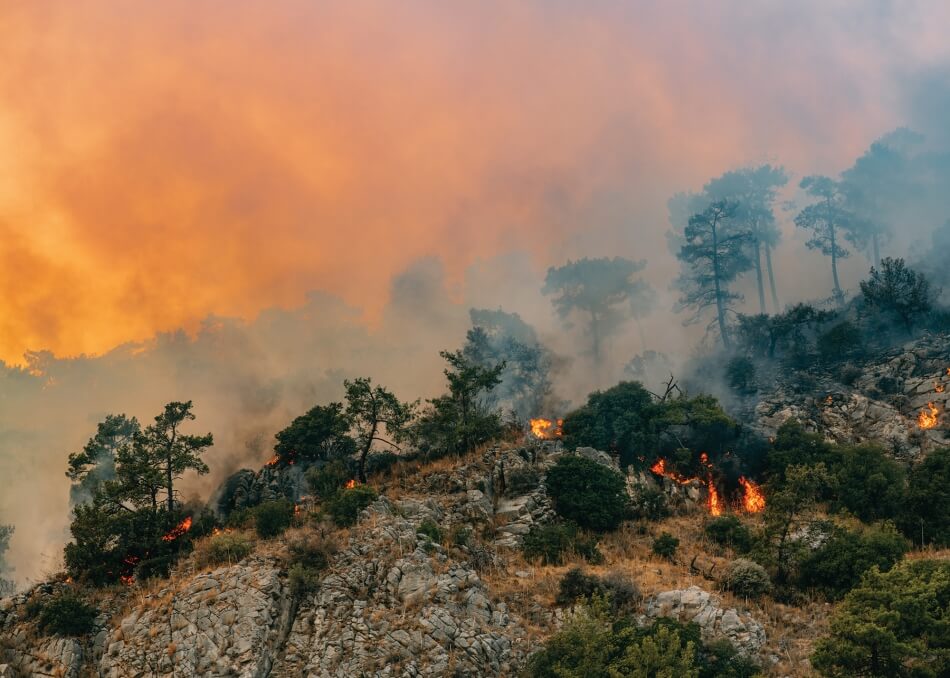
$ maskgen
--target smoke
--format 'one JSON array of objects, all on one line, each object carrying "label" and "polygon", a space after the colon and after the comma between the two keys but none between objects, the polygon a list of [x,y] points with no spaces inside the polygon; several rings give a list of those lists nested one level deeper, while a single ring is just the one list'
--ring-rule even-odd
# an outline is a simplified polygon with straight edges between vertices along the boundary
[{"label": "smoke", "polygon": [[[679,268],[666,243],[668,197],[699,188],[725,171],[752,164],[779,163],[793,175],[782,200],[804,204],[796,183],[806,174],[847,171],[883,133],[907,125],[925,136],[913,153],[915,198],[891,206],[895,236],[881,254],[900,255],[949,217],[946,204],[950,49],[944,35],[950,9],[937,0],[901,3],[810,0],[800,3],[559,1],[440,3],[412,0],[403,3],[219,0],[82,4],[39,0],[0,7],[0,147],[0,358],[8,362],[0,372],[0,522],[17,524],[8,557],[22,580],[56,566],[68,521],[65,463],[110,412],[150,420],[168,400],[195,400],[195,431],[215,433],[211,476],[194,480],[190,491],[203,496],[228,472],[269,458],[273,433],[312,405],[342,396],[342,378],[367,375],[407,400],[435,394],[443,387],[438,349],[461,347],[472,307],[516,311],[554,353],[570,360],[555,389],[577,404],[588,390],[619,381],[632,357],[653,349],[666,355],[648,362],[660,387],[667,364],[682,365],[700,338],[670,312],[677,295],[668,288]],[[565,331],[540,293],[546,268],[582,258],[606,256],[648,261],[642,275],[660,295],[641,332],[629,322],[606,345],[601,381],[594,381],[579,332]],[[783,238],[774,258],[781,302],[828,296],[831,280],[824,257],[806,250],[789,211],[777,214]],[[855,289],[870,263],[858,252],[840,269],[845,288]],[[750,305],[755,281],[746,275],[736,286]]]}]

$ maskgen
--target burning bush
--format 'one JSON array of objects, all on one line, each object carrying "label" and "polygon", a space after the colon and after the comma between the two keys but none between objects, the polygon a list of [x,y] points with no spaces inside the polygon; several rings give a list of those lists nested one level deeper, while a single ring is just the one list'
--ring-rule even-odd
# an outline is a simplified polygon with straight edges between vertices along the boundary
[{"label": "burning bush", "polygon": [[771,591],[772,587],[771,579],[765,569],[757,563],[746,559],[737,559],[729,564],[720,582],[723,588],[743,597],[752,598],[757,598]]},{"label": "burning bush", "polygon": [[599,532],[615,530],[627,515],[628,503],[624,478],[611,468],[587,458],[570,455],[559,458],[556,464],[547,472],[546,481],[547,490],[553,501],[555,510],[558,514],[582,527]]}]

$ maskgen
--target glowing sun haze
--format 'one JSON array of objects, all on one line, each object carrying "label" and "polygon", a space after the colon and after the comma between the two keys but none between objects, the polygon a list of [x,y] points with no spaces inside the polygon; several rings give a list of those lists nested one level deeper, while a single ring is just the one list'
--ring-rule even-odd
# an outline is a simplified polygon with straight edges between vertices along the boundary
[{"label": "glowing sun haze", "polygon": [[456,2],[138,1],[85,3],[13,0],[0,8],[0,359],[18,362],[26,349],[48,348],[63,356],[103,350],[180,326],[191,328],[208,313],[252,317],[265,307],[300,305],[311,288],[328,291],[377,318],[394,275],[427,254],[441,258],[451,283],[472,263],[512,250],[528,250],[538,270],[567,257],[628,251],[638,257],[664,251],[665,198],[743,162],[773,160],[803,171],[838,171],[879,134],[906,122],[900,84],[908,75],[948,59],[944,30],[950,21],[946,4],[868,2],[566,2],[550,0]]}]

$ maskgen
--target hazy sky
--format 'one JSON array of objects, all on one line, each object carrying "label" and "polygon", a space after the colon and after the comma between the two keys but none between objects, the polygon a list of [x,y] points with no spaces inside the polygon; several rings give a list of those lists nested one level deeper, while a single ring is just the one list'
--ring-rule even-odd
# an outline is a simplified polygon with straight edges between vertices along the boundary
[{"label": "hazy sky", "polygon": [[391,277],[425,255],[442,258],[449,283],[459,283],[466,266],[510,250],[528,251],[537,270],[569,256],[609,253],[664,257],[652,269],[662,286],[673,269],[664,244],[666,198],[726,169],[754,161],[781,161],[795,174],[843,169],[878,135],[929,111],[916,85],[946,79],[950,6],[943,1],[647,2],[570,2],[551,0],[454,2],[148,1],[82,3],[11,0],[0,7],[0,358],[18,362],[25,349],[49,348],[59,354],[100,353],[120,343],[195,323],[209,313],[251,317],[263,307],[300,305],[311,288],[336,294],[374,319],[385,302]]},{"label": "hazy sky", "polygon": [[[5,0],[0,7],[0,360],[20,364],[25,350],[51,350],[32,359],[28,371],[0,369],[0,522],[16,523],[12,559],[21,582],[56,565],[68,520],[65,455],[80,448],[104,414],[122,411],[148,421],[168,399],[195,399],[198,430],[215,433],[211,478],[191,486],[204,495],[228,471],[269,458],[273,432],[312,404],[338,396],[342,377],[369,373],[408,399],[431,394],[440,382],[437,350],[461,344],[471,304],[520,312],[563,355],[577,353],[539,292],[546,267],[574,257],[616,255],[648,260],[646,274],[663,297],[646,330],[654,346],[686,352],[694,341],[670,313],[669,285],[678,268],[666,245],[666,201],[674,192],[699,189],[712,176],[753,162],[783,163],[793,180],[815,172],[834,174],[848,167],[881,135],[906,124],[946,151],[950,144],[950,3],[940,0],[675,1],[478,0],[474,2],[268,0],[123,0],[94,2]],[[784,213],[776,267],[783,301],[829,294],[828,262],[810,252]],[[614,343],[610,376],[640,347],[632,332]],[[853,289],[868,263],[857,255],[843,265],[844,285]],[[591,385],[565,376],[559,388],[574,399]],[[917,236],[899,233],[894,248]]]}]

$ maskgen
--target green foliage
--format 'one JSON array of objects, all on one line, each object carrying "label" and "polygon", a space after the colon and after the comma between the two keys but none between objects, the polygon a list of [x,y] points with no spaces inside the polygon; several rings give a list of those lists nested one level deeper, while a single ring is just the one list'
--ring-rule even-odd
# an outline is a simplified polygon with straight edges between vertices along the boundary
[{"label": "green foliage", "polygon": [[732,199],[718,199],[701,211],[691,216],[683,232],[683,243],[677,255],[681,263],[682,272],[676,284],[681,291],[676,310],[692,307],[695,313],[685,322],[696,323],[708,309],[714,309],[721,339],[725,348],[730,348],[731,342],[725,315],[734,304],[742,299],[742,295],[728,289],[740,274],[754,267],[748,250],[754,241],[753,233],[746,226],[735,223],[740,204]]},{"label": "green foliage", "polygon": [[806,431],[800,422],[794,419],[789,419],[778,430],[767,456],[766,471],[773,486],[782,484],[786,470],[791,465],[808,466],[823,463],[827,465],[836,463],[836,449],[820,434]]},{"label": "green foliage", "polygon": [[897,518],[902,509],[907,489],[906,476],[903,466],[891,458],[880,447],[867,444],[841,449],[833,469],[835,492],[831,508],[848,511],[864,522],[872,522]]},{"label": "green foliage", "polygon": [[817,343],[817,348],[822,359],[828,362],[837,362],[847,358],[859,350],[862,344],[862,334],[860,329],[852,322],[846,320],[837,324],[819,336]]},{"label": "green foliage", "polygon": [[933,302],[933,295],[928,281],[924,275],[907,267],[903,259],[886,258],[881,261],[880,268],[872,267],[868,280],[860,282],[860,286],[866,305],[881,312],[888,313],[899,319],[909,333],[917,321],[932,310]]},{"label": "green foliage", "polygon": [[750,530],[735,515],[724,515],[711,519],[704,528],[705,535],[712,541],[721,546],[727,546],[739,553],[746,553],[751,549],[754,539]]},{"label": "green foliage", "polygon": [[720,582],[724,589],[731,591],[737,595],[749,598],[757,598],[771,591],[772,584],[768,574],[762,566],[752,561],[744,559],[738,559],[731,562],[724,573]]},{"label": "green foliage", "polygon": [[442,541],[442,531],[434,521],[428,518],[423,520],[417,529],[417,535],[426,537],[430,542],[439,543]]},{"label": "green foliage", "polygon": [[611,573],[602,578],[595,575],[586,574],[582,569],[576,567],[569,570],[562,578],[559,583],[559,590],[556,600],[559,605],[572,605],[580,601],[591,604],[596,596],[608,602],[612,611],[628,610],[638,603],[641,597],[640,591],[632,581],[618,573]]},{"label": "green foliage", "polygon": [[651,307],[654,293],[648,282],[633,277],[647,265],[645,261],[632,261],[621,257],[607,258],[593,259],[585,258],[548,269],[542,294],[552,296],[552,304],[558,315],[568,328],[572,326],[572,316],[581,315],[587,323],[587,332],[591,339],[591,354],[595,363],[600,363],[603,351],[603,342],[618,330],[621,325],[632,315],[645,315]]},{"label": "green foliage", "polygon": [[253,542],[242,534],[234,532],[223,532],[216,535],[211,536],[201,549],[196,552],[196,559],[201,566],[207,565],[234,564],[248,556],[253,550]]},{"label": "green foliage", "polygon": [[822,675],[838,677],[855,676],[909,678],[946,676],[950,671],[950,561],[916,560],[903,562],[885,574],[874,568],[865,574],[860,585],[847,594],[830,622],[830,636],[818,641],[812,664]]},{"label": "green foliage", "polygon": [[541,479],[541,475],[538,470],[532,467],[526,466],[513,469],[505,474],[505,494],[508,496],[518,496],[529,493],[538,488]]},{"label": "green foliage", "polygon": [[905,501],[905,512],[900,519],[903,532],[917,543],[932,544],[943,547],[950,546],[950,448],[941,448],[933,451],[909,472]]},{"label": "green foliage", "polygon": [[745,356],[735,356],[726,364],[726,377],[730,386],[737,391],[741,393],[750,393],[756,391],[755,377],[756,379],[756,368],[754,362],[749,358]]},{"label": "green foliage", "polygon": [[37,616],[37,624],[40,630],[46,633],[64,636],[82,636],[87,635],[95,629],[95,620],[98,615],[98,610],[83,599],[76,591],[66,590],[58,593],[42,603]]},{"label": "green foliage", "polygon": [[764,544],[772,561],[777,566],[776,581],[783,586],[786,582],[790,573],[801,557],[804,546],[801,540],[795,538],[796,533],[808,526],[814,515],[820,497],[830,483],[830,478],[823,462],[812,466],[798,465],[786,467],[783,482],[770,493],[764,514]]},{"label": "green foliage", "polygon": [[390,391],[380,386],[373,386],[370,378],[359,378],[353,381],[343,381],[346,392],[346,416],[350,423],[359,455],[358,475],[361,483],[367,483],[366,461],[370,451],[375,443],[379,442],[398,449],[396,443],[407,437],[407,428],[414,415],[415,403],[402,403]]},{"label": "green foliage", "polygon": [[341,403],[334,402],[327,405],[319,405],[293,420],[289,426],[276,434],[277,443],[274,449],[279,461],[286,463],[298,460],[306,461],[327,460],[346,457],[354,453],[357,448],[356,443],[349,434],[351,423]]},{"label": "green foliage", "polygon": [[448,454],[462,454],[470,452],[480,445],[499,436],[503,429],[500,414],[488,401],[489,395],[500,382],[504,363],[488,367],[473,362],[460,351],[453,352],[441,351],[441,355],[448,365],[444,372],[449,385],[449,393],[430,400],[427,406],[411,428],[409,435],[421,452],[430,458]]},{"label": "green foliage", "polygon": [[320,574],[318,570],[310,568],[300,563],[293,563],[288,570],[288,584],[292,595],[299,598],[315,591],[319,588]]},{"label": "green foliage", "polygon": [[658,624],[640,631],[628,623],[619,623],[611,618],[603,601],[596,599],[578,614],[556,634],[549,639],[542,650],[531,657],[523,675],[529,678],[547,678],[554,675],[563,678],[612,678],[620,676],[634,678],[699,678],[697,643],[683,638],[678,628],[672,624]]},{"label": "green foliage", "polygon": [[344,461],[340,459],[335,459],[320,466],[312,466],[306,473],[306,480],[314,497],[322,501],[326,501],[330,499],[343,489],[352,476],[351,472]]},{"label": "green foliage", "polygon": [[284,499],[273,501],[265,502],[254,508],[255,526],[257,534],[262,538],[271,538],[281,534],[292,524],[294,513],[294,504]]},{"label": "green foliage", "polygon": [[545,565],[558,565],[562,564],[566,555],[570,553],[575,553],[591,563],[598,563],[602,561],[602,556],[597,549],[597,543],[595,539],[585,537],[573,523],[554,523],[540,526],[533,524],[523,542],[523,552],[526,559],[534,561],[538,560]]},{"label": "green foliage", "polygon": [[631,511],[633,516],[640,519],[655,521],[668,517],[671,513],[667,495],[660,489],[646,485],[639,485],[636,490],[636,494],[631,504]]},{"label": "green foliage", "polygon": [[486,395],[490,406],[510,409],[520,420],[526,420],[546,410],[552,399],[553,386],[551,372],[559,360],[554,354],[540,343],[533,328],[522,320],[518,314],[500,310],[478,309],[473,308],[469,311],[473,327],[467,332],[466,342],[462,350],[465,358],[487,369],[500,364],[505,364],[498,386]]},{"label": "green foliage", "polygon": [[678,538],[667,532],[663,532],[653,540],[652,547],[652,552],[657,555],[664,558],[669,559],[673,558],[680,543]]},{"label": "green foliage", "polygon": [[115,477],[115,455],[119,448],[131,442],[132,437],[141,430],[136,417],[129,418],[122,414],[108,416],[98,424],[96,434],[87,442],[81,452],[69,454],[67,475],[73,483],[70,489],[70,505],[92,501],[94,494],[102,488],[103,483]]},{"label": "green foliage", "polygon": [[735,331],[738,348],[747,355],[771,358],[783,357],[794,364],[803,364],[811,352],[821,326],[834,317],[834,313],[817,309],[813,306],[801,303],[790,307],[783,312],[772,315],[761,314],[755,315],[738,314],[735,326]]},{"label": "green foliage", "polygon": [[802,588],[818,589],[830,599],[838,599],[859,583],[862,575],[874,566],[884,573],[901,559],[909,548],[909,544],[892,525],[886,524],[857,530],[837,528],[823,544],[802,560],[797,584]]},{"label": "green foliage", "polygon": [[622,463],[630,463],[636,454],[654,440],[651,418],[655,416],[652,396],[639,382],[622,382],[604,392],[596,391],[589,395],[586,405],[566,415],[562,424],[564,445],[570,447],[587,446],[606,451],[615,451],[620,454]]},{"label": "green foliage", "polygon": [[326,511],[337,525],[342,527],[351,526],[357,522],[360,512],[376,500],[378,494],[370,485],[358,485],[352,488],[345,488],[326,502]]},{"label": "green foliage", "polygon": [[333,557],[338,552],[338,545],[332,538],[319,534],[307,534],[291,541],[288,545],[288,550],[291,563],[301,565],[312,570],[319,571],[328,567]]},{"label": "green foliage", "polygon": [[555,465],[548,470],[546,477],[546,487],[558,514],[584,528],[600,532],[612,531],[618,527],[627,513],[627,498],[624,478],[614,470],[593,460],[578,456],[566,455],[559,458]]}]

